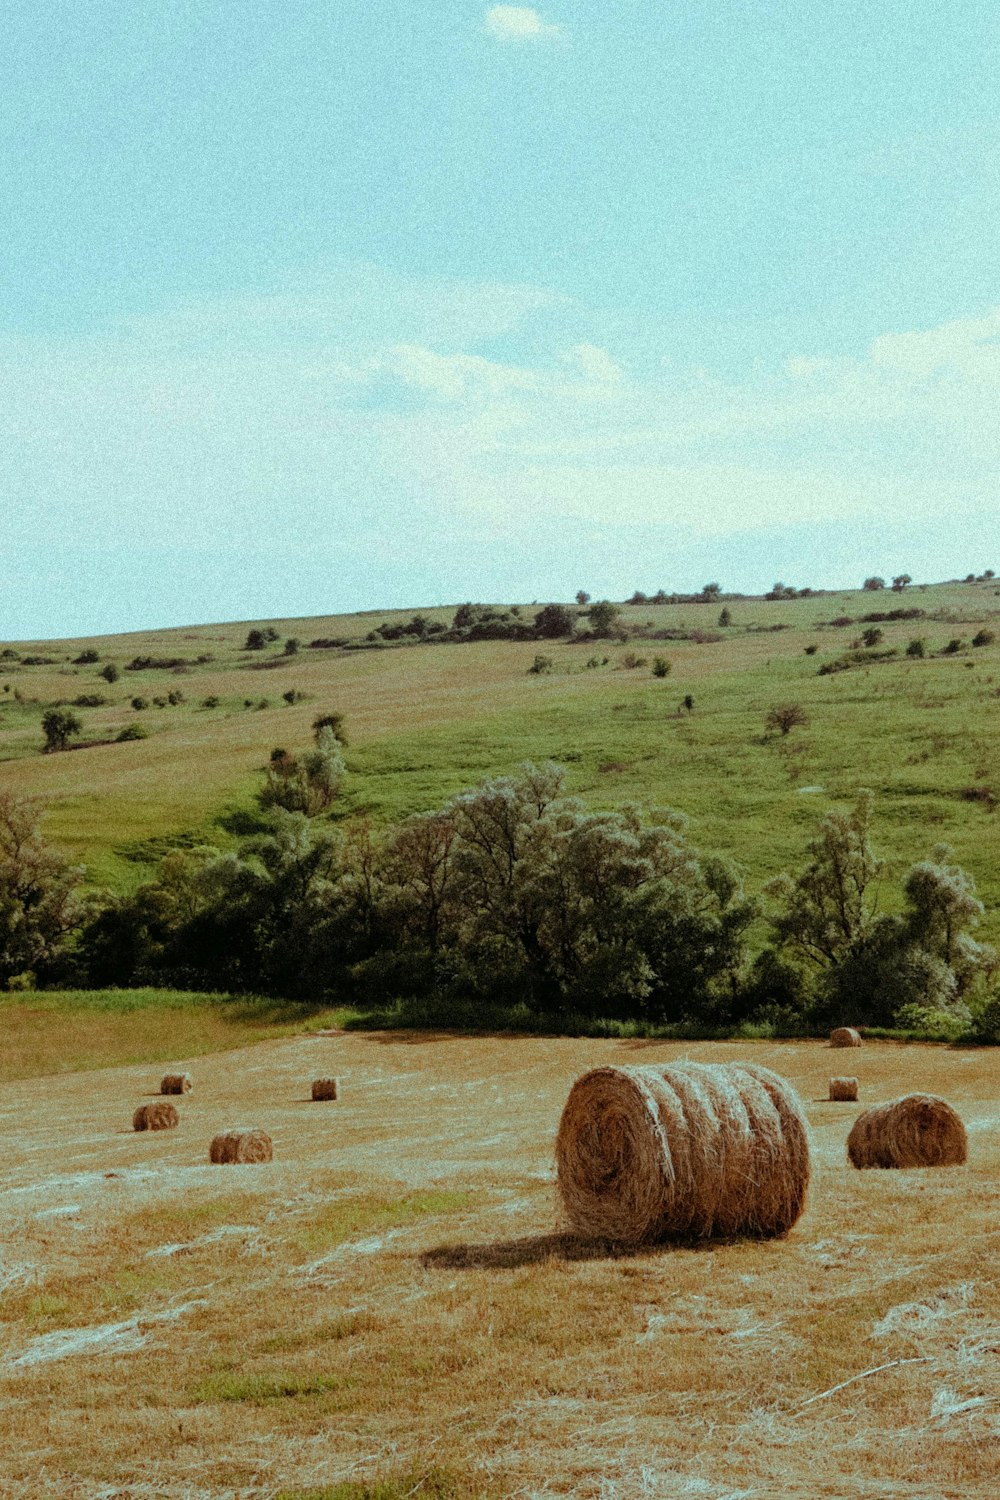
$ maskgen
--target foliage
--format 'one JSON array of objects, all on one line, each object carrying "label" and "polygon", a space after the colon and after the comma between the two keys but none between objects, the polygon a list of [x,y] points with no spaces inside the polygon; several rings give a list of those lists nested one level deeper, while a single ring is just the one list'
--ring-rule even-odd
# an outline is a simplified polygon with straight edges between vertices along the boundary
[{"label": "foliage", "polygon": [[863,585],[864,590],[869,591],[879,591],[885,589],[885,579],[879,576],[872,576],[865,579]]},{"label": "foliage", "polygon": [[267,636],[263,630],[258,628],[253,628],[248,633],[244,645],[244,650],[249,651],[259,651],[265,649],[267,642]]},{"label": "foliage", "polygon": [[657,656],[654,660],[652,671],[654,678],[662,679],[668,676],[672,668],[672,664],[668,659]]},{"label": "foliage", "polygon": [[591,605],[588,614],[592,634],[597,637],[607,637],[612,633],[620,613],[619,608],[605,599]]},{"label": "foliage", "polygon": [[329,726],[323,725],[316,732],[315,749],[296,757],[283,749],[273,751],[266,775],[265,783],[258,796],[259,805],[264,809],[279,807],[289,812],[298,812],[312,818],[329,809],[339,792],[345,773],[345,768],[340,743]]},{"label": "foliage", "polygon": [[110,684],[114,683],[118,680],[120,675],[118,667],[112,662],[108,662],[101,670],[100,675],[104,680]]},{"label": "foliage", "polygon": [[541,654],[536,654],[532,664],[528,669],[528,674],[538,675],[551,673],[553,669],[553,658],[547,655]]},{"label": "foliage", "polygon": [[559,604],[547,604],[535,615],[534,628],[540,638],[555,639],[572,636],[576,627],[576,620],[573,611],[567,606]]},{"label": "foliage", "polygon": [[765,726],[767,730],[778,730],[783,737],[790,732],[793,727],[808,725],[808,716],[800,703],[787,703],[773,706],[768,710],[765,720]]},{"label": "foliage", "polygon": [[116,737],[116,742],[123,742],[143,740],[149,738],[149,731],[141,725],[133,723],[126,726],[120,731]]},{"label": "foliage", "polygon": [[82,872],[69,866],[41,837],[39,805],[0,789],[0,988],[8,986],[14,977],[27,971],[43,982],[55,972],[69,936],[81,920],[82,911],[77,892]]},{"label": "foliage", "polygon": [[42,716],[42,727],[45,738],[44,753],[50,753],[67,749],[71,738],[81,733],[82,725],[76,715],[64,709],[51,708]]}]

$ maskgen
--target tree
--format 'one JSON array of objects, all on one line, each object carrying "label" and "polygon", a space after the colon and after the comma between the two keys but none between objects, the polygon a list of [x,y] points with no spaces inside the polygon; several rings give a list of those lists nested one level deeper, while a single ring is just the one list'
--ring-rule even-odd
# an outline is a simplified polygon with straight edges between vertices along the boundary
[{"label": "tree", "polygon": [[885,582],[884,578],[877,576],[872,576],[865,579],[863,585],[863,589],[867,591],[878,591],[885,589]]},{"label": "tree", "polygon": [[535,616],[534,625],[537,634],[544,639],[556,639],[573,635],[576,627],[575,617],[570,607],[559,604],[550,604],[543,607]]},{"label": "tree", "polygon": [[344,717],[342,713],[334,711],[319,715],[313,722],[312,727],[314,734],[314,739],[318,742],[319,733],[325,728],[330,729],[341,745],[346,747],[349,743],[344,726]]},{"label": "tree", "polygon": [[591,605],[589,612],[589,618],[592,633],[598,637],[606,637],[610,635],[620,612],[618,607],[606,600]]},{"label": "tree", "polygon": [[782,705],[775,705],[769,709],[765,719],[765,725],[768,730],[779,730],[782,736],[787,735],[793,727],[808,725],[808,717],[803,707],[795,702]]},{"label": "tree", "polygon": [[926,641],[922,638],[913,638],[908,643],[906,647],[906,655],[911,658],[918,659],[922,659],[926,657],[927,653]]},{"label": "tree", "polygon": [[892,590],[896,592],[903,592],[908,584],[912,582],[911,575],[904,573],[894,577],[892,581]]},{"label": "tree", "polygon": [[672,668],[672,664],[670,660],[659,656],[654,659],[652,671],[654,677],[662,679],[668,676]]},{"label": "tree", "polygon": [[345,774],[345,768],[340,745],[331,728],[325,726],[316,731],[316,749],[299,757],[279,748],[272,753],[264,785],[258,795],[258,802],[263,809],[278,808],[312,817],[328,810],[338,794]]},{"label": "tree", "polygon": [[41,837],[39,804],[0,789],[0,989],[5,988],[11,979],[28,971],[43,979],[60,959],[68,939],[81,920],[83,910],[76,894],[82,872],[69,866]]},{"label": "tree", "polygon": [[70,738],[80,733],[83,727],[77,716],[66,710],[51,708],[43,715],[42,726],[45,737],[44,754],[67,749]]},{"label": "tree", "polygon": [[263,629],[253,628],[248,633],[244,645],[244,650],[249,651],[257,651],[265,649],[268,640],[268,636]]},{"label": "tree", "polygon": [[702,591],[702,597],[705,602],[712,602],[718,599],[721,592],[721,585],[717,582],[711,582],[704,585]]},{"label": "tree", "polygon": [[718,619],[718,625],[723,628],[729,627],[732,623],[732,619],[731,612],[728,607],[724,607],[720,612]]},{"label": "tree", "polygon": [[590,601],[591,595],[586,591],[581,589],[576,593],[575,598],[578,605],[584,608]]},{"label": "tree", "polygon": [[119,668],[112,662],[108,662],[102,669],[99,675],[107,682],[111,684],[115,683],[119,678]]},{"label": "tree", "polygon": [[809,965],[821,968],[838,964],[861,953],[877,913],[878,879],[883,867],[873,852],[870,839],[873,799],[871,793],[862,792],[850,813],[832,812],[823,821],[819,833],[808,845],[809,862],[797,877],[780,876],[769,885],[769,893],[784,903],[774,923],[780,946],[787,946]]},{"label": "tree", "polygon": [[299,651],[301,642],[296,638],[287,638],[284,647],[284,656],[291,656],[296,655]]}]

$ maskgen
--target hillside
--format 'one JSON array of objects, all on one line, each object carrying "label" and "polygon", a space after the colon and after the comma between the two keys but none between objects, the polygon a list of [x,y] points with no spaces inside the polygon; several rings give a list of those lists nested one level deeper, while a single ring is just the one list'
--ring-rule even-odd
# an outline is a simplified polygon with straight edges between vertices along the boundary
[{"label": "hillside", "polygon": [[[896,868],[945,840],[974,876],[988,907],[987,931],[1000,936],[1000,838],[994,808],[999,799],[1000,639],[973,647],[975,635],[1000,631],[1000,585],[983,580],[911,587],[903,593],[851,591],[784,600],[724,598],[705,603],[621,605],[617,623],[630,637],[583,641],[369,642],[376,627],[406,625],[414,611],[217,625],[71,640],[0,643],[0,783],[46,800],[48,835],[86,864],[92,880],[125,889],[137,882],[174,838],[226,841],[246,811],[272,748],[305,746],[316,715],[335,710],[345,715],[349,775],[336,817],[366,812],[378,823],[436,806],[459,788],[528,759],[555,759],[567,767],[569,787],[596,808],[626,801],[673,806],[689,815],[695,844],[736,857],[754,888],[778,870],[800,862],[808,834],[825,810],[869,786],[876,794],[878,848]],[[41,716],[49,706],[98,696],[105,702],[75,708],[87,747],[42,755]],[[764,729],[769,707],[799,703],[809,720],[786,735]],[[244,650],[250,628],[270,629],[275,637],[258,650]],[[456,610],[442,607],[420,612],[443,633]],[[130,724],[140,724],[149,738],[113,742]],[[919,617],[871,622],[866,615],[921,611]],[[924,659],[905,655],[915,637],[927,642]],[[871,649],[858,643],[869,627],[883,632]],[[529,672],[539,652],[551,659],[550,671]],[[669,676],[652,675],[657,656],[670,661]],[[529,625],[540,606],[523,605],[519,619]],[[110,662],[120,670],[114,683],[100,675]],[[130,666],[143,658],[169,665]],[[717,624],[725,606],[733,623]],[[302,644],[286,656],[289,637]]]}]

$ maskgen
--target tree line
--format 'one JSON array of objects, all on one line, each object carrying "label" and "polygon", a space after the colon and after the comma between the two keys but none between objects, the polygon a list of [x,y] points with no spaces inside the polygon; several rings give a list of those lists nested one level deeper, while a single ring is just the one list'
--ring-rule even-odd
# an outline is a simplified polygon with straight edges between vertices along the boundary
[{"label": "tree line", "polygon": [[333,824],[328,815],[344,773],[339,741],[330,723],[319,725],[315,748],[302,755],[274,752],[260,795],[260,828],[231,849],[203,846],[174,849],[163,858],[153,878],[128,895],[84,891],[81,875],[46,847],[33,803],[0,793],[0,987],[163,985],[396,1010],[402,1016],[473,1021],[499,1014],[558,1027],[605,1021],[726,1030],[749,1026],[782,1034],[846,1024],[914,1028],[944,1036],[1000,1036],[997,953],[973,936],[983,911],[971,879],[940,846],[906,872],[891,901],[871,840],[872,799],[864,793],[852,809],[828,814],[807,847],[805,863],[750,897],[734,864],[696,849],[681,813],[630,806],[594,813],[566,792],[563,770],[551,763],[483,781],[437,809],[378,832],[364,818]]}]

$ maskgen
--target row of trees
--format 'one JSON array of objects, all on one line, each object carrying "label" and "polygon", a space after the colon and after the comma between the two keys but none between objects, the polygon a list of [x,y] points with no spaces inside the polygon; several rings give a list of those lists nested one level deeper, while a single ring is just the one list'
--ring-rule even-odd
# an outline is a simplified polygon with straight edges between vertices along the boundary
[{"label": "row of trees", "polygon": [[0,800],[0,983],[173,984],[202,989],[267,993],[310,1001],[405,1002],[414,1014],[481,1014],[495,1006],[558,1020],[580,1017],[726,1028],[752,1021],[783,1030],[821,1028],[836,1023],[930,1025],[948,1036],[975,1029],[985,1015],[1000,1023],[1000,1003],[991,999],[998,956],[973,936],[983,910],[970,879],[941,848],[909,870],[884,911],[884,871],[871,846],[871,799],[864,795],[850,812],[829,814],[810,844],[804,868],[770,883],[761,900],[749,899],[732,864],[700,853],[689,841],[683,816],[669,810],[590,812],[566,793],[562,771],[552,764],[483,782],[444,805],[377,835],[364,819],[336,827],[316,814],[332,800],[331,782],[343,774],[338,741],[327,725],[309,754],[272,760],[260,799],[266,811],[260,832],[227,851],[208,846],[168,853],[154,879],[129,896],[80,895],[79,874],[58,861],[39,839],[36,810],[8,796]]}]

